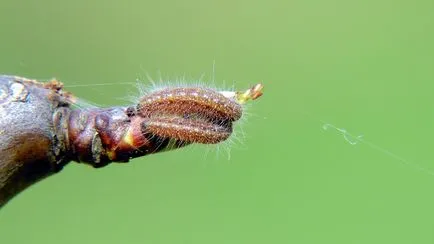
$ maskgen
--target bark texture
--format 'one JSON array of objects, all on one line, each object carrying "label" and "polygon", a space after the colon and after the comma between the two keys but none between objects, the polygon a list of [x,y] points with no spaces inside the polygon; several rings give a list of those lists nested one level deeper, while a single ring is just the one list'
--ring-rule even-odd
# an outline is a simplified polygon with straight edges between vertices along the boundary
[{"label": "bark texture", "polygon": [[73,99],[71,95],[62,91],[61,84],[56,81],[45,83],[40,83],[33,80],[12,76],[0,76],[0,207],[4,205],[7,201],[24,189],[39,180],[58,171],[69,161],[63,157],[65,148],[64,141],[58,138],[53,122],[53,115],[61,116],[62,112],[68,112],[70,103]]}]

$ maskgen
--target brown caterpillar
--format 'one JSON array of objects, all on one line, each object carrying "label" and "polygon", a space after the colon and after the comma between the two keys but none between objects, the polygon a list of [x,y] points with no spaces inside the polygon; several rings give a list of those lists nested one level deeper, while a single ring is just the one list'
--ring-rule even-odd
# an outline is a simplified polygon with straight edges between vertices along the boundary
[{"label": "brown caterpillar", "polygon": [[167,88],[150,94],[141,98],[137,108],[138,113],[143,117],[147,118],[142,125],[148,132],[154,135],[165,138],[171,138],[188,143],[216,144],[227,139],[232,134],[232,123],[240,119],[242,115],[242,108],[241,104],[250,99],[255,99],[261,95],[262,85],[258,84],[243,93],[229,92],[220,92],[207,88],[198,87],[174,88]]},{"label": "brown caterpillar", "polygon": [[189,143],[215,144],[225,140],[232,134],[232,124],[230,123],[220,125],[202,120],[192,120],[174,116],[172,117],[155,117],[143,122],[142,126],[147,130],[153,134],[161,137],[173,139]]},{"label": "brown caterpillar", "polygon": [[225,120],[236,121],[242,116],[242,108],[240,104],[233,99],[228,98],[216,91],[206,88],[194,87],[192,88],[167,88],[150,94],[142,98],[139,103],[138,108],[139,113],[144,117],[152,117],[162,113],[172,114],[176,114],[181,116],[194,114],[214,120]]}]

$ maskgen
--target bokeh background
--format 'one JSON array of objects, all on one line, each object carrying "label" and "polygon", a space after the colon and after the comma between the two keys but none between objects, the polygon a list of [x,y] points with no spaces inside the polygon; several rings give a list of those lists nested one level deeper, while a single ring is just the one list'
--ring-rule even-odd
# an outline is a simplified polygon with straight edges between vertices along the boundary
[{"label": "bokeh background", "polygon": [[[0,0],[0,73],[42,79],[59,78],[75,94],[89,101],[106,106],[126,103],[121,99],[137,89],[133,85],[120,83],[146,79],[146,73],[170,80],[185,76],[187,80],[196,80],[204,73],[203,83],[210,84],[215,60],[215,83],[244,89],[259,81],[265,84],[265,95],[250,106],[248,118],[239,126],[236,143],[213,147],[195,146],[182,150],[154,155],[98,170],[73,162],[61,173],[37,184],[17,197],[0,211],[0,243],[189,243],[370,243],[434,243],[434,157],[432,148],[434,133],[434,2],[430,0],[304,1],[300,0],[282,1],[203,1],[197,0],[175,1],[89,1],[85,0],[65,1],[44,0],[36,1]],[[332,128],[322,129],[327,122],[354,135],[363,135],[363,141],[358,141]],[[96,86],[100,83],[118,83],[110,85]]]}]

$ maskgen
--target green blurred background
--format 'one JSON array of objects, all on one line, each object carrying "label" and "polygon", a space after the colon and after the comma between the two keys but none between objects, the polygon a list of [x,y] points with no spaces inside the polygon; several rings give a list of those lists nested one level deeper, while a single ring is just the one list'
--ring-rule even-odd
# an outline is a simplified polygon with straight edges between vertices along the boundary
[{"label": "green blurred background", "polygon": [[[154,155],[98,170],[73,162],[61,173],[43,181],[21,194],[0,211],[0,243],[330,243],[434,243],[434,173],[434,158],[432,147],[434,132],[434,13],[433,0],[301,1],[202,1],[198,0],[176,1],[58,1],[52,0],[30,1],[0,0],[0,73],[42,79],[59,78],[78,96],[101,105],[123,104],[122,98],[135,91],[133,84],[97,86],[91,84],[130,82],[146,77],[146,72],[157,78],[160,71],[165,78],[175,79],[182,76],[195,80],[205,73],[205,80],[211,80],[214,59],[216,64],[216,82],[244,89],[259,81],[265,84],[265,95],[250,106],[248,119],[238,128],[240,142],[220,147],[193,146],[182,150]],[[365,143],[349,144],[338,130],[321,128],[326,123],[332,124],[377,145],[372,147]],[[225,149],[231,149],[229,160]]]}]

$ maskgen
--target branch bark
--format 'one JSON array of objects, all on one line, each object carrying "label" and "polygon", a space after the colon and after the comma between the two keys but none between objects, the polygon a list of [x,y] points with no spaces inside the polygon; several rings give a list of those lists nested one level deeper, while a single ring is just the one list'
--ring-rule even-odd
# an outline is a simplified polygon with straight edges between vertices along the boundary
[{"label": "branch bark", "polygon": [[61,89],[61,84],[55,81],[47,83],[40,83],[35,81],[13,76],[0,76],[0,196],[0,207],[21,191],[32,184],[60,170],[69,160],[62,157],[64,153],[62,144],[65,143],[58,140],[54,129],[53,120],[53,115],[60,107],[68,111],[72,96],[68,93],[64,93]]}]

